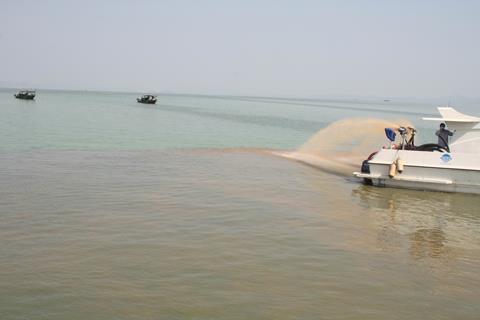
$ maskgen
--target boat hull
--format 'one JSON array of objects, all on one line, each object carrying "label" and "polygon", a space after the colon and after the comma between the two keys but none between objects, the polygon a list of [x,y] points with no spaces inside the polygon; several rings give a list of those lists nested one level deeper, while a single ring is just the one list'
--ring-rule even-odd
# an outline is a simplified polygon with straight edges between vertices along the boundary
[{"label": "boat hull", "polygon": [[156,104],[156,100],[152,101],[146,101],[139,99],[137,99],[138,104],[139,103],[148,104]]},{"label": "boat hull", "polygon": [[[370,172],[354,173],[358,177],[363,178],[366,182],[375,186],[384,187],[406,188],[408,189],[442,191],[480,194],[480,156],[473,154],[454,154],[446,153],[383,149],[372,159],[368,163]],[[392,177],[391,173],[391,165],[400,158],[403,162],[403,172],[396,171]]]},{"label": "boat hull", "polygon": [[19,95],[15,95],[14,94],[15,98],[25,100],[34,100],[35,96],[30,95],[28,96]]}]

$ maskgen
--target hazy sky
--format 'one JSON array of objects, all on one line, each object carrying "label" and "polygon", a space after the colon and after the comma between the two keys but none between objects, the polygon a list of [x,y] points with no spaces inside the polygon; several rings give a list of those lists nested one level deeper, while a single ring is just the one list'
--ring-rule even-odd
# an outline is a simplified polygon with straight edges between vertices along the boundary
[{"label": "hazy sky", "polygon": [[318,96],[331,95],[438,97],[457,95],[480,97],[480,1],[405,0],[361,1],[302,1],[260,0],[216,1],[212,0],[134,1],[105,0],[101,1],[36,1],[0,0],[0,86],[28,86],[40,88],[51,88],[227,94]]}]

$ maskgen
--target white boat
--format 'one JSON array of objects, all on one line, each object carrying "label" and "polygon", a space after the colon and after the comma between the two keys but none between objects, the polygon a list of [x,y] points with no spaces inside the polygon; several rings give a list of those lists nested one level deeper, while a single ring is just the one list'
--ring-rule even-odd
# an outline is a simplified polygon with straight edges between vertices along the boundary
[{"label": "white boat", "polygon": [[480,194],[480,118],[463,114],[450,107],[438,107],[442,118],[423,118],[423,120],[445,122],[450,130],[455,132],[451,139],[451,143],[445,148],[435,144],[431,144],[420,146],[414,146],[413,139],[408,140],[408,130],[414,136],[416,130],[403,128],[399,130],[401,141],[398,146],[391,143],[390,147],[384,148],[373,154],[363,163],[361,172],[353,172],[356,177],[363,178],[366,183],[379,186],[451,192],[473,193]]}]

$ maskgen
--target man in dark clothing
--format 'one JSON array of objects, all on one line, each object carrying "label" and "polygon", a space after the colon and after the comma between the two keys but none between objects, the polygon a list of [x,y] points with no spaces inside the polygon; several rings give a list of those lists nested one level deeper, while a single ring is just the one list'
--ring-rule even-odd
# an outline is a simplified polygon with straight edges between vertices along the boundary
[{"label": "man in dark clothing", "polygon": [[456,131],[452,132],[447,129],[445,129],[445,123],[441,123],[440,126],[440,130],[436,131],[436,136],[438,136],[438,145],[444,148],[448,147],[448,140],[451,135],[452,137],[455,132]]}]

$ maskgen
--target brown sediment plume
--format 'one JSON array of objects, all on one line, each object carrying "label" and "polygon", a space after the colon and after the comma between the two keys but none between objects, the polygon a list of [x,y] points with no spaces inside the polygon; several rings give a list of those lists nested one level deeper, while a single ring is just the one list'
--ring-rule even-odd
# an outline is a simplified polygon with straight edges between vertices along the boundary
[{"label": "brown sediment plume", "polygon": [[408,127],[414,127],[408,120],[400,119],[396,121],[390,121],[379,119],[369,118],[367,119],[345,119],[337,121],[322,129],[314,135],[304,144],[300,148],[293,152],[276,152],[276,154],[289,159],[295,160],[331,173],[350,176],[354,170],[358,170],[363,160],[367,158],[370,154],[389,144],[384,133],[384,128],[390,128],[397,129],[401,126]]}]

